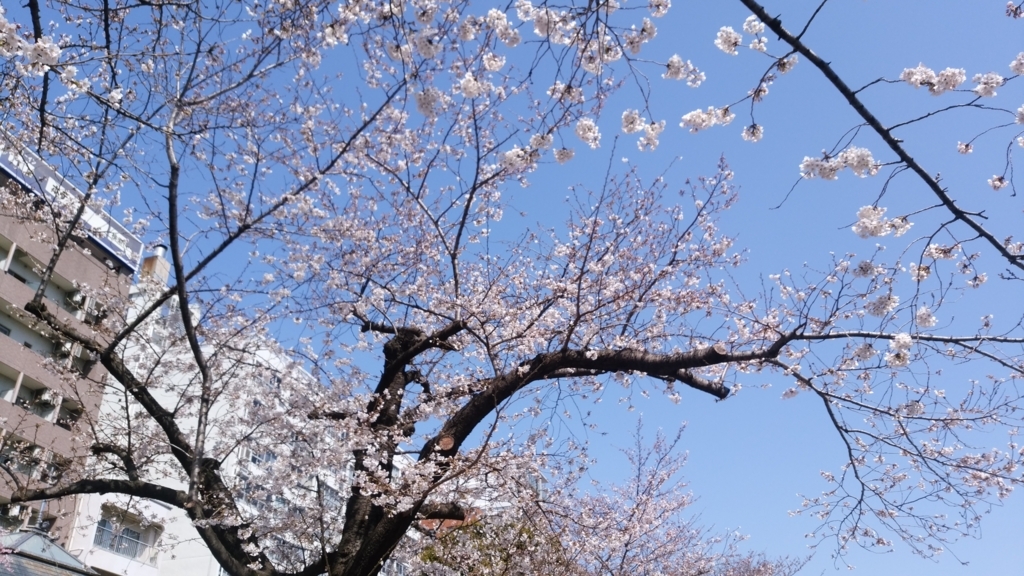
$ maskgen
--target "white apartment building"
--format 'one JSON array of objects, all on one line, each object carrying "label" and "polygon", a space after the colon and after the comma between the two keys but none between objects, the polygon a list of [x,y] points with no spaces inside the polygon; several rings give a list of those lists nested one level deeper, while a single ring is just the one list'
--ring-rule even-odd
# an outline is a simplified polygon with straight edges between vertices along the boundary
[{"label": "white apartment building", "polygon": [[[78,503],[67,549],[92,569],[105,576],[158,576],[162,575],[219,576],[222,571],[184,512],[158,502],[132,500],[120,494],[86,495]],[[288,456],[256,442],[238,443],[223,459],[221,467],[235,491],[235,499],[244,515],[286,514],[297,509],[297,502],[313,493],[328,507],[343,515],[346,490],[351,464],[339,474],[333,470],[320,473],[316,482],[299,483],[280,492],[265,491],[261,479],[268,468]],[[212,423],[229,420],[233,414],[251,410],[275,410],[273,402],[283,394],[280,385],[282,374],[299,383],[306,381],[312,386],[319,386],[313,377],[282,355],[258,350],[249,355],[248,362],[263,368],[250,371],[254,379],[249,397],[216,403],[209,418]],[[275,560],[289,558],[302,562],[308,553],[283,534],[266,552]],[[147,347],[174,339],[172,305],[162,320],[152,323]],[[143,261],[141,275],[153,275],[163,285],[170,267],[158,248],[156,253]],[[135,286],[131,294],[136,306],[141,307],[148,297],[143,288]],[[405,566],[391,562],[383,574],[405,574]],[[104,401],[102,410],[116,409],[116,389]],[[183,482],[171,479],[160,483],[180,489],[187,488]],[[181,373],[168,377],[185,382],[194,375]],[[160,396],[160,390],[153,390],[158,399],[171,404],[175,398]],[[210,437],[207,445],[216,444],[218,439]],[[132,362],[130,352],[126,361]]]}]

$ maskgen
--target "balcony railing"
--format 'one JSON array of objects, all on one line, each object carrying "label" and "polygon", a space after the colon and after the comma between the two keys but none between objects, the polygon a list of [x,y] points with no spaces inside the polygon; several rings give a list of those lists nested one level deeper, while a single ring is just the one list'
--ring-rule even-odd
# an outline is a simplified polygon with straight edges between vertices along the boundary
[{"label": "balcony railing", "polygon": [[140,540],[141,534],[129,528],[122,528],[119,532],[115,532],[109,522],[102,521],[98,524],[94,540],[94,545],[119,555],[149,563],[154,565],[156,555],[151,553],[150,546],[144,542]]}]

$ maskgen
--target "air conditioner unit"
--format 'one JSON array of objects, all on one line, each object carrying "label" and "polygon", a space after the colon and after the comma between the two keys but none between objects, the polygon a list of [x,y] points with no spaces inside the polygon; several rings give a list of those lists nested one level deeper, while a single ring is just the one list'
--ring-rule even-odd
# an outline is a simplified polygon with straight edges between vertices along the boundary
[{"label": "air conditioner unit", "polygon": [[19,517],[21,513],[21,506],[17,504],[11,504],[6,507],[4,514],[6,517],[13,518]]},{"label": "air conditioner unit", "polygon": [[83,307],[85,303],[86,299],[85,295],[79,291],[75,290],[67,293],[65,300],[66,304],[72,307],[79,309]]},{"label": "air conditioner unit", "polygon": [[55,405],[59,403],[60,399],[59,395],[52,390],[47,389],[40,393],[37,399],[37,402],[50,405]]},{"label": "air conditioner unit", "polygon": [[72,342],[66,341],[64,342],[55,342],[53,352],[55,357],[60,358],[68,358],[73,355],[74,345]]}]

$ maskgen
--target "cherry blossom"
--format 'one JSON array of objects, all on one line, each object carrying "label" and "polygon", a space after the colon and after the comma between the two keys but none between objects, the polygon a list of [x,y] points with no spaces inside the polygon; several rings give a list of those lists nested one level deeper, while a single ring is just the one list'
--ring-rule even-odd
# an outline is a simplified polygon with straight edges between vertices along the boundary
[{"label": "cherry blossom", "polygon": [[669,60],[667,66],[667,70],[661,77],[668,79],[681,80],[685,79],[690,87],[697,88],[706,79],[704,73],[700,72],[689,60],[685,61],[677,55],[673,55]]},{"label": "cherry blossom", "polygon": [[744,140],[751,142],[757,142],[762,139],[764,130],[762,126],[755,124],[743,128],[741,135]]},{"label": "cherry blossom", "polygon": [[996,89],[1002,86],[1005,81],[1003,77],[993,72],[982,74],[976,74],[972,80],[979,85],[972,90],[978,95],[984,97],[992,97],[996,96]]},{"label": "cherry blossom", "polygon": [[742,44],[742,36],[734,31],[731,27],[722,27],[718,33],[714,45],[724,52],[731,55],[738,55],[737,48]]},{"label": "cherry blossom", "polygon": [[[937,74],[931,69],[920,63],[918,67],[905,69],[900,76],[901,80],[916,88],[927,87],[932,95],[940,95],[948,91],[955,90],[966,81],[966,71],[962,69],[946,68]],[[975,82],[979,82],[976,76]]]},{"label": "cherry blossom", "polygon": [[928,306],[920,306],[915,313],[915,321],[920,328],[929,328],[933,327],[937,324],[937,320]]},{"label": "cherry blossom", "polygon": [[576,125],[575,132],[579,139],[593,148],[599,148],[601,135],[595,122],[589,118],[581,118]]},{"label": "cherry blossom", "polygon": [[688,128],[690,132],[695,133],[716,125],[728,125],[735,118],[735,114],[731,112],[728,108],[722,108],[708,107],[706,111],[698,109],[683,115],[680,126],[684,128]]}]

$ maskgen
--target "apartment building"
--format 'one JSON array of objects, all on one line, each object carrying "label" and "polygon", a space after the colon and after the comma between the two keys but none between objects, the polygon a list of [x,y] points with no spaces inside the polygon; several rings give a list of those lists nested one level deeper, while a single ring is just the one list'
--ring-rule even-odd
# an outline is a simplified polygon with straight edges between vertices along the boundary
[{"label": "apartment building", "polygon": [[[88,449],[78,432],[85,419],[98,415],[106,371],[77,346],[64,342],[24,309],[41,285],[41,271],[51,258],[54,230],[39,221],[55,206],[77,205],[83,195],[77,188],[29,150],[5,150],[0,153],[0,274],[0,460],[21,482],[38,483],[56,482],[69,459],[82,458]],[[105,314],[97,294],[126,297],[143,248],[140,241],[104,211],[86,208],[83,216],[84,232],[68,245],[44,290],[46,307],[62,321],[84,333]],[[13,484],[7,472],[0,472],[0,527],[14,529],[28,525],[46,529],[59,542],[65,545],[70,534],[70,519],[65,515],[76,507],[73,498],[27,505],[8,504]]]},{"label": "apartment building", "polygon": [[[105,370],[77,346],[66,344],[24,309],[41,284],[41,271],[50,259],[53,231],[11,205],[47,210],[50,203],[66,205],[83,197],[79,190],[29,150],[0,151],[0,208],[0,234],[0,461],[23,482],[56,482],[69,460],[90,458],[86,437],[79,431],[84,425],[98,421],[112,399],[104,400]],[[12,531],[28,527],[44,533],[99,575],[148,576],[187,574],[194,576],[219,576],[222,571],[183,512],[158,502],[133,500],[113,494],[83,496],[32,504],[8,504],[13,485],[0,470],[0,528]],[[76,237],[61,258],[43,292],[48,309],[76,330],[85,332],[106,313],[97,292],[130,302],[128,314],[144,305],[152,295],[133,281],[135,273],[166,283],[170,267],[160,248],[140,263],[143,243],[106,213],[87,207],[83,216],[85,233]],[[265,514],[294,509],[305,487],[297,484],[291,492],[268,494],[260,480],[283,454],[257,443],[237,446],[222,465],[237,488],[236,499],[245,514]],[[283,373],[318,386],[314,379],[281,355],[258,350],[259,375],[253,387],[265,401],[251,400],[251,405],[222,404],[215,409],[219,414],[269,407]],[[325,503],[341,512],[350,470],[343,469],[320,481],[318,490]],[[146,335],[150,348],[174,337],[175,301],[171,301]],[[277,560],[290,557],[300,563],[307,552],[283,535],[273,548]],[[406,566],[390,561],[384,574],[403,574]],[[181,373],[171,377],[185,380],[193,375]]]},{"label": "apartment building", "polygon": [[[141,501],[114,494],[82,496],[75,511],[68,550],[96,572],[105,575],[148,576],[187,574],[194,576],[219,576],[222,571],[184,512],[156,501]],[[210,427],[217,432],[207,439],[207,447],[222,460],[221,468],[243,515],[283,515],[295,510],[302,486],[295,486],[293,490],[267,491],[266,476],[277,466],[287,466],[287,446],[265,444],[257,435],[243,442],[223,435],[236,415],[249,415],[264,410],[268,416],[282,414],[276,402],[282,395],[282,377],[301,385],[319,386],[315,379],[284,354],[272,352],[260,342],[249,346],[234,341],[239,351],[236,369],[228,370],[234,386],[244,388],[247,392],[215,403],[210,414]],[[148,366],[162,361],[176,367],[160,374],[150,391],[165,406],[181,405],[180,393],[196,375],[181,369],[190,353],[182,343],[177,302],[171,298],[155,316],[140,326],[138,337],[130,342],[125,354],[127,364]],[[132,286],[129,297],[131,303],[127,315],[130,320],[136,311],[147,307],[166,284],[170,267],[160,246],[141,263],[139,277],[147,281]],[[345,481],[343,469],[341,478],[336,475],[318,486],[324,499],[342,510]],[[301,563],[307,553],[283,533],[272,547],[275,560],[288,558]],[[114,386],[104,399],[99,413],[118,412],[119,397]],[[179,489],[187,488],[182,477],[160,479],[161,484]],[[195,423],[186,417],[178,422],[183,429],[190,429]]]}]

